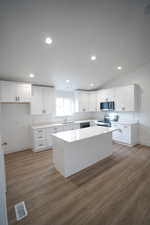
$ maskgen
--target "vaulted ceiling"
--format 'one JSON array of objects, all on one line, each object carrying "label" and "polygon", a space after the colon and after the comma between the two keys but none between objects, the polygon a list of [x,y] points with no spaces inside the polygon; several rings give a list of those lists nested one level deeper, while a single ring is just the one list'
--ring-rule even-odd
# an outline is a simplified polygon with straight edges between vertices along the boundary
[{"label": "vaulted ceiling", "polygon": [[[25,0],[2,0],[0,3],[0,79],[32,82],[40,84],[54,85],[58,88],[64,89],[68,88],[75,89],[90,89],[90,83],[94,83],[94,88],[98,87],[110,80],[119,76],[124,76],[128,73],[135,71],[142,66],[150,62],[150,14],[144,14],[144,7],[145,1],[139,0]],[[45,38],[49,36],[53,39],[53,43],[49,46],[44,43]],[[90,61],[91,55],[96,55],[96,61]],[[116,70],[118,65],[122,65],[123,71]],[[29,78],[29,73],[35,73],[34,79]],[[66,79],[70,80],[70,84],[66,84]]]}]

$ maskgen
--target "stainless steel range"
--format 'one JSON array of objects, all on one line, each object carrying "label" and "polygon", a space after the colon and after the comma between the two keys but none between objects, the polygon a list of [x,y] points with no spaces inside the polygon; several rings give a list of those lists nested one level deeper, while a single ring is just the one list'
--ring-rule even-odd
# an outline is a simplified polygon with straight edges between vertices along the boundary
[{"label": "stainless steel range", "polygon": [[112,115],[114,116],[111,115],[110,117],[110,115],[106,113],[104,116],[104,119],[102,120],[98,120],[95,122],[97,126],[110,127],[111,127],[111,121],[118,121],[119,118],[118,115]]}]

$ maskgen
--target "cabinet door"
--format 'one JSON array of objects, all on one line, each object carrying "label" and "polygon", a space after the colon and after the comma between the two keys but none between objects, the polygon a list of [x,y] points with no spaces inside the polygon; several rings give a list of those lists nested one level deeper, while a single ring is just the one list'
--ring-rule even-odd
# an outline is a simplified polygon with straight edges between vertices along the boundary
[{"label": "cabinet door", "polygon": [[73,124],[66,124],[68,125],[64,125],[63,128],[64,131],[73,130]]},{"label": "cabinet door", "polygon": [[96,112],[97,110],[97,93],[95,92],[90,92],[88,98],[89,96],[89,111],[92,112]]},{"label": "cabinet door", "polygon": [[118,128],[119,130],[114,131],[112,134],[112,136],[113,140],[117,140],[116,141],[128,144],[130,144],[131,130],[129,125],[117,124],[116,125],[112,125],[113,128]]},{"label": "cabinet door", "polygon": [[16,100],[15,86],[13,84],[15,83],[11,82],[13,83],[9,82],[5,82],[1,81],[0,84],[0,102],[15,102]]},{"label": "cabinet door", "polygon": [[43,106],[42,91],[42,87],[36,86],[32,86],[32,94],[31,109],[31,114],[35,115],[39,115],[43,113]]},{"label": "cabinet door", "polygon": [[125,111],[129,112],[130,111],[134,111],[135,109],[135,102],[134,89],[134,85],[129,85],[131,86],[120,87],[115,89],[115,107],[116,111]]},{"label": "cabinet door", "polygon": [[130,144],[131,130],[129,125],[121,125],[122,135],[122,142],[125,143]]},{"label": "cabinet door", "polygon": [[46,114],[50,114],[55,112],[55,99],[54,92],[54,88],[47,87],[43,87],[42,90],[43,94],[42,92],[43,98],[43,110],[45,111],[42,111]]},{"label": "cabinet door", "polygon": [[29,84],[18,84],[20,83],[16,84],[15,89],[15,94],[17,97],[19,102],[30,102],[31,100],[31,85]]},{"label": "cabinet door", "polygon": [[76,125],[76,122],[73,126],[74,131],[76,129],[80,129],[80,124],[78,122]]},{"label": "cabinet door", "polygon": [[31,100],[31,85],[29,84],[14,82],[1,81],[0,84],[0,101],[3,102],[21,102],[30,102]]},{"label": "cabinet door", "polygon": [[87,92],[80,92],[79,97],[79,112],[88,112],[89,111],[89,107],[88,94]]},{"label": "cabinet door", "polygon": [[47,145],[48,147],[52,147],[52,137],[53,129],[52,128],[48,128],[46,129],[47,141]]},{"label": "cabinet door", "polygon": [[114,101],[114,89],[105,89],[98,91],[98,100],[99,102]]}]

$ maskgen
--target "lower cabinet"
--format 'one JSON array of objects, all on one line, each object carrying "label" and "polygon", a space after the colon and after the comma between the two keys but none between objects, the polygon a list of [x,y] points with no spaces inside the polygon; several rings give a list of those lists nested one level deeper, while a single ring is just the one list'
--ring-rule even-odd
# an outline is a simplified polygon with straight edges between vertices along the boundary
[{"label": "lower cabinet", "polygon": [[130,146],[134,146],[134,145],[138,144],[138,124],[129,124],[113,123],[112,126],[112,128],[116,128],[119,130],[117,130],[112,133],[112,137],[114,141],[121,143],[126,144]]},{"label": "lower cabinet", "polygon": [[51,148],[52,148],[52,134],[55,133],[63,131],[71,130],[75,129],[79,129],[80,128],[80,124],[72,123],[70,123],[68,124],[56,126],[54,126],[43,128],[32,128],[33,140],[33,151],[37,152],[40,151],[45,150]]}]

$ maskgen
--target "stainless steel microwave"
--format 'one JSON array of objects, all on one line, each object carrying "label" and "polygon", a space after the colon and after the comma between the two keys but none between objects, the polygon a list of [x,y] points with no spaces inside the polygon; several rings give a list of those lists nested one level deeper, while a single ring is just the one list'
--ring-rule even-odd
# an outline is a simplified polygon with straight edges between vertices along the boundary
[{"label": "stainless steel microwave", "polygon": [[100,110],[109,111],[113,111],[115,108],[115,102],[113,101],[109,102],[100,102]]}]

